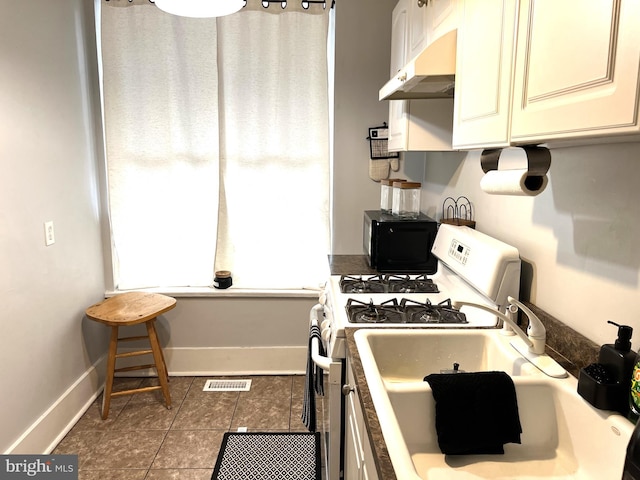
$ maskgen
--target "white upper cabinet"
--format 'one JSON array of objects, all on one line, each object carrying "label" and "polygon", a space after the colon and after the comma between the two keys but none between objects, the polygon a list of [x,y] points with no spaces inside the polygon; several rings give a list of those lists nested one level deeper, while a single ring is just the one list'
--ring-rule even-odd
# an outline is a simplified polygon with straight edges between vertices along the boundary
[{"label": "white upper cabinet", "polygon": [[537,143],[570,142],[574,144],[589,143],[602,138],[625,136],[633,141],[640,138],[639,110],[640,104],[640,0],[464,0],[459,16],[453,144],[454,148],[478,148]]},{"label": "white upper cabinet", "polygon": [[512,143],[516,144],[610,136],[640,133],[638,120],[640,51],[640,0],[521,0],[519,17],[511,134]]},{"label": "white upper cabinet", "polygon": [[[407,48],[409,12],[409,0],[400,0],[394,9],[392,13],[391,55],[390,72],[390,77],[394,77],[407,62]],[[389,103],[389,134],[388,147],[389,151],[401,151],[406,146],[407,126],[406,114],[407,106],[407,101],[403,100],[391,100]]]},{"label": "white upper cabinet", "polygon": [[395,76],[408,61],[407,52],[408,48],[407,44],[408,30],[409,8],[410,0],[400,0],[394,9],[392,13],[391,48],[390,77]]},{"label": "white upper cabinet", "polygon": [[462,5],[462,0],[429,0],[424,8],[426,10],[425,17],[425,24],[426,34],[428,45],[446,33],[458,28],[459,22],[459,9]]},{"label": "white upper cabinet", "polygon": [[[444,151],[452,149],[453,108],[453,99],[431,99],[427,100],[389,100],[389,130],[388,151]],[[429,42],[427,35],[427,16],[425,12],[439,4],[452,3],[453,0],[433,0],[421,8],[417,6],[417,0],[400,0],[394,9],[392,15],[392,35],[390,77],[394,76],[413,58],[412,51],[416,48],[416,56]],[[439,23],[434,23],[440,35],[447,32],[443,28],[455,28],[452,21],[448,21],[441,14]],[[418,22],[414,22],[416,15],[422,19]],[[442,8],[438,12],[450,11]]]},{"label": "white upper cabinet", "polygon": [[453,99],[431,99],[429,100],[390,100],[389,119],[389,132],[388,151],[452,151]]},{"label": "white upper cabinet", "polygon": [[458,10],[459,6],[462,2],[458,0],[424,0],[424,4],[418,0],[410,0],[408,16],[409,20],[408,27],[408,56],[407,60],[414,58],[426,47],[438,38],[447,33],[458,28]]},{"label": "white upper cabinet", "polygon": [[428,23],[427,14],[428,9],[426,4],[420,8],[418,0],[409,0],[408,25],[408,42],[407,61],[417,56],[428,44],[428,40],[427,23]]},{"label": "white upper cabinet", "polygon": [[518,5],[518,0],[469,0],[462,2],[459,14],[459,24],[457,40],[453,147],[461,149],[467,148],[500,147],[508,146],[510,142],[510,122],[512,73]]}]

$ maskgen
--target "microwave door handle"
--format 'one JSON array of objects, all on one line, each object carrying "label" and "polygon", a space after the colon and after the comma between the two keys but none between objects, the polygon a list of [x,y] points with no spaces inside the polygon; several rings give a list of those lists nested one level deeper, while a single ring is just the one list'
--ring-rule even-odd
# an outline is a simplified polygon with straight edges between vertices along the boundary
[{"label": "microwave door handle", "polygon": [[[317,337],[311,338],[311,358],[315,365],[328,372],[331,369],[332,359],[328,357],[320,355],[318,342],[320,341]],[[311,309],[310,316],[310,326],[319,326],[318,318],[322,315],[323,307],[321,304],[317,304]]]}]

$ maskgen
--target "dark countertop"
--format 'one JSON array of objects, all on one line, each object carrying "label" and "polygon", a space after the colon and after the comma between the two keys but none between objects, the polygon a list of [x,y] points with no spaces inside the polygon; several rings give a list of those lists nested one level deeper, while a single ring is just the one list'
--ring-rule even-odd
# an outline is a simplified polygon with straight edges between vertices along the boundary
[{"label": "dark countertop", "polygon": [[367,256],[363,255],[329,255],[329,263],[331,275],[354,275],[377,274],[377,270],[373,269],[369,266]]},{"label": "dark countertop", "polygon": [[377,470],[378,478],[386,480],[397,480],[395,472],[388,451],[367,383],[362,365],[354,338],[355,328],[346,329],[347,351],[348,361],[352,368],[356,384],[355,386],[358,393],[363,413],[365,426],[367,431]]}]

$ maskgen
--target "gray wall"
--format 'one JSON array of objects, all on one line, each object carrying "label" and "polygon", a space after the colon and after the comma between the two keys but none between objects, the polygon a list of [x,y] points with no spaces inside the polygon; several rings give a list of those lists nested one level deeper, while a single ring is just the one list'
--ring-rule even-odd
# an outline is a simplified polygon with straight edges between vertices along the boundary
[{"label": "gray wall", "polygon": [[388,102],[377,102],[379,88],[389,79],[389,71],[391,36],[391,13],[398,0],[347,0],[336,2],[337,13],[336,24],[335,117],[334,142],[332,254],[362,254],[362,226],[364,210],[379,208],[380,190],[379,183],[369,179],[369,144],[367,140],[368,128],[380,125],[388,119]]},{"label": "gray wall", "polygon": [[[635,142],[552,149],[552,162],[547,189],[538,196],[530,198],[490,195],[480,190],[479,184],[482,174],[479,159],[480,151],[419,154],[425,167],[422,196],[422,210],[434,217],[441,218],[443,200],[448,196],[466,195],[474,204],[478,229],[517,247],[524,262],[522,288],[522,296],[597,343],[612,343],[617,332],[606,320],[633,326],[635,331],[631,347],[637,350],[640,346],[640,250],[637,245],[640,234],[640,190],[637,183],[640,178],[640,144]],[[505,154],[514,167],[525,167],[517,150]]]},{"label": "gray wall", "polygon": [[[0,345],[0,425],[0,452],[6,451],[20,435],[64,394],[103,352],[107,338],[100,327],[83,321],[84,309],[101,298],[105,289],[96,188],[96,142],[93,131],[97,98],[92,87],[96,83],[97,67],[92,41],[93,15],[90,2],[79,0],[59,0],[55,2],[0,0],[0,194],[0,301],[2,305]],[[43,222],[54,221],[56,243],[45,247]]]}]

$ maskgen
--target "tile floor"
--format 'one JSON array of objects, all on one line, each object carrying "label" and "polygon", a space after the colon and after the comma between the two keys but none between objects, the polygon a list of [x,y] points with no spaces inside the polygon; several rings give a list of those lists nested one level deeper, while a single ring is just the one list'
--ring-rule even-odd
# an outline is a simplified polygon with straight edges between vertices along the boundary
[{"label": "tile floor", "polygon": [[[160,391],[156,391],[112,398],[108,420],[102,420],[100,415],[101,395],[92,405],[55,449],[53,454],[78,454],[79,480],[210,480],[224,433],[246,426],[249,431],[307,431],[300,419],[305,376],[245,376],[253,381],[249,392],[202,392],[204,384],[209,377],[170,377],[170,388],[173,408],[167,411]],[[156,385],[157,379],[127,378],[116,378],[114,390],[123,390],[147,384]]]}]

